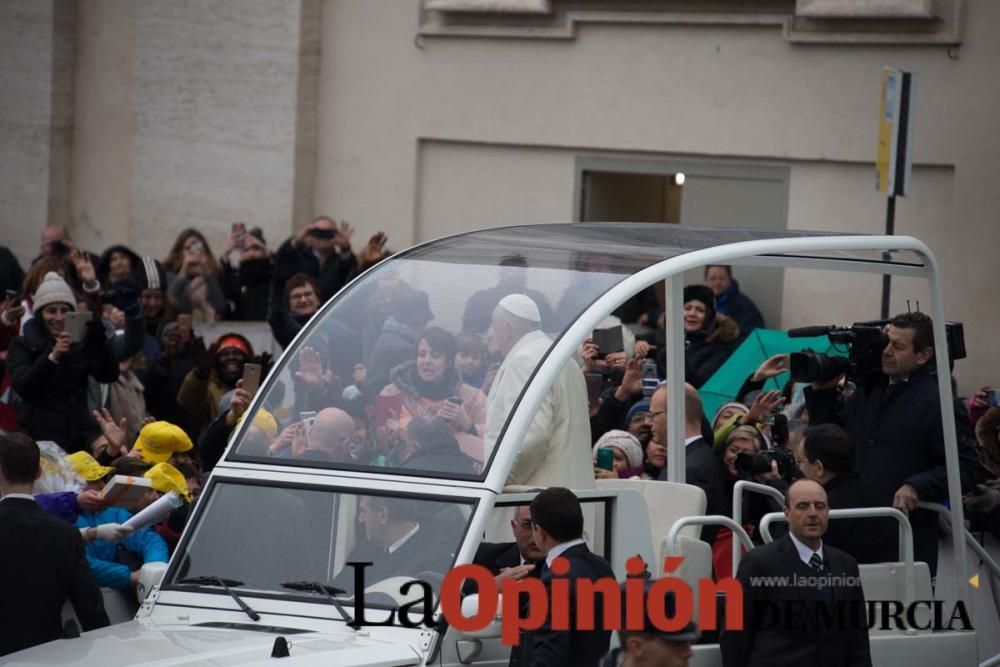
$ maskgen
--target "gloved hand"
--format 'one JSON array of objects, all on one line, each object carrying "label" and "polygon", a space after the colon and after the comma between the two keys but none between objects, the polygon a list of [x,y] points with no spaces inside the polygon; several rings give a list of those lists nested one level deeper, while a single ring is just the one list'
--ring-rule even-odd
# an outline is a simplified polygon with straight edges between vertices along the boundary
[{"label": "gloved hand", "polygon": [[96,539],[104,540],[116,545],[134,532],[132,527],[116,523],[100,524],[95,528],[96,534]]},{"label": "gloved hand", "polygon": [[964,499],[964,505],[967,510],[976,512],[987,513],[1000,506],[1000,480],[995,480],[985,484],[977,485],[974,493],[968,497]]},{"label": "gloved hand", "polygon": [[138,576],[136,582],[136,595],[138,601],[141,605],[154,587],[159,584],[167,568],[167,564],[163,562],[150,562],[144,564],[137,572]]}]

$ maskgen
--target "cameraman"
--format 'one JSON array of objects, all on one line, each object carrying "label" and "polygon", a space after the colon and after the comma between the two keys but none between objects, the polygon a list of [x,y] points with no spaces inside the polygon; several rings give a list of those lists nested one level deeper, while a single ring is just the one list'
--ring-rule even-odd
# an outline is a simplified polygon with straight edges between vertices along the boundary
[{"label": "cameraman", "polygon": [[[837,380],[815,383],[804,391],[811,424],[838,423],[846,428],[855,446],[855,468],[861,475],[861,486],[876,506],[889,505],[908,513],[913,530],[915,560],[927,562],[933,575],[937,564],[937,519],[934,512],[916,509],[919,501],[941,502],[948,498],[947,477],[940,406],[934,357],[932,319],[923,313],[913,312],[895,316],[884,330],[888,340],[881,354],[882,376],[867,384],[861,383],[849,398],[841,400],[836,388]],[[959,437],[962,487],[971,487],[971,476],[975,463],[975,452]]]}]

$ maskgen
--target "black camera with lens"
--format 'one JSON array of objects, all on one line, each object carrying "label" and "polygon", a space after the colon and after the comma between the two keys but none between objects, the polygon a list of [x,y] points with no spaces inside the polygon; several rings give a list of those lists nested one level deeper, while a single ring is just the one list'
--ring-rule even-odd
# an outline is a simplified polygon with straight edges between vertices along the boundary
[{"label": "black camera with lens", "polygon": [[[832,344],[846,347],[847,357],[827,355],[808,349],[790,354],[789,367],[791,379],[797,382],[819,382],[832,380],[843,374],[850,380],[862,386],[880,381],[882,374],[881,356],[889,341],[883,329],[892,320],[876,320],[855,323],[850,327],[827,326],[792,329],[788,331],[789,338],[826,335]],[[963,325],[958,322],[945,322],[948,356],[951,361],[966,358]]]},{"label": "black camera with lens", "polygon": [[853,381],[864,383],[881,373],[881,354],[888,342],[881,323],[865,323],[856,323],[849,328],[835,327],[809,327],[789,330],[789,337],[818,335],[817,333],[825,334],[832,344],[847,346],[847,357],[826,355],[809,349],[790,354],[789,367],[792,380],[798,382],[817,382],[832,380],[843,374]]},{"label": "black camera with lens", "polygon": [[734,465],[739,476],[745,478],[749,478],[768,473],[772,471],[772,462],[777,462],[778,473],[784,481],[790,482],[801,475],[793,455],[787,448],[780,447],[775,448],[752,454],[746,453],[741,453],[737,455]]}]

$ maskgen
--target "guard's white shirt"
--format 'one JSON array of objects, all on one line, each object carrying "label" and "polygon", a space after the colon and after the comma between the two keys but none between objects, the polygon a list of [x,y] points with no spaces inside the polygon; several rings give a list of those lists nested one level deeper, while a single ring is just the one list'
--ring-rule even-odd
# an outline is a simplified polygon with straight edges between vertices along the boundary
[{"label": "guard's white shirt", "polygon": [[414,535],[419,531],[420,527],[418,522],[410,531],[387,548],[388,553],[392,554]]},{"label": "guard's white shirt", "polygon": [[550,550],[546,557],[546,566],[550,568],[554,559],[559,556],[567,550],[576,545],[585,544],[585,542],[581,537],[570,541],[558,544]]},{"label": "guard's white shirt", "polygon": [[811,567],[810,560],[814,553],[819,555],[825,566],[826,562],[823,553],[822,542],[816,552],[796,538],[793,534],[789,533],[790,538],[795,546],[799,556],[803,563]]},{"label": "guard's white shirt", "polygon": [[10,499],[23,499],[35,501],[35,497],[30,494],[18,493],[11,493],[3,496],[0,501]]}]

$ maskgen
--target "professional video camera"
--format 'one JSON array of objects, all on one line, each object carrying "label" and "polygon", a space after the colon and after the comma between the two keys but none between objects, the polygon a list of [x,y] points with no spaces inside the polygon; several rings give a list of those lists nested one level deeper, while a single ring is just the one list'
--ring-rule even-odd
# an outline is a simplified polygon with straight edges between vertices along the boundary
[{"label": "professional video camera", "polygon": [[[892,320],[876,320],[855,323],[850,327],[826,326],[805,327],[787,330],[789,337],[812,337],[824,335],[835,345],[845,345],[848,353],[847,357],[830,356],[809,349],[790,354],[789,368],[792,380],[798,382],[812,382],[832,380],[842,374],[857,384],[867,384],[880,378],[882,373],[881,361],[882,353],[888,343],[888,338],[882,329]],[[951,361],[966,357],[963,324],[958,322],[946,322],[946,334],[948,354]]]}]

